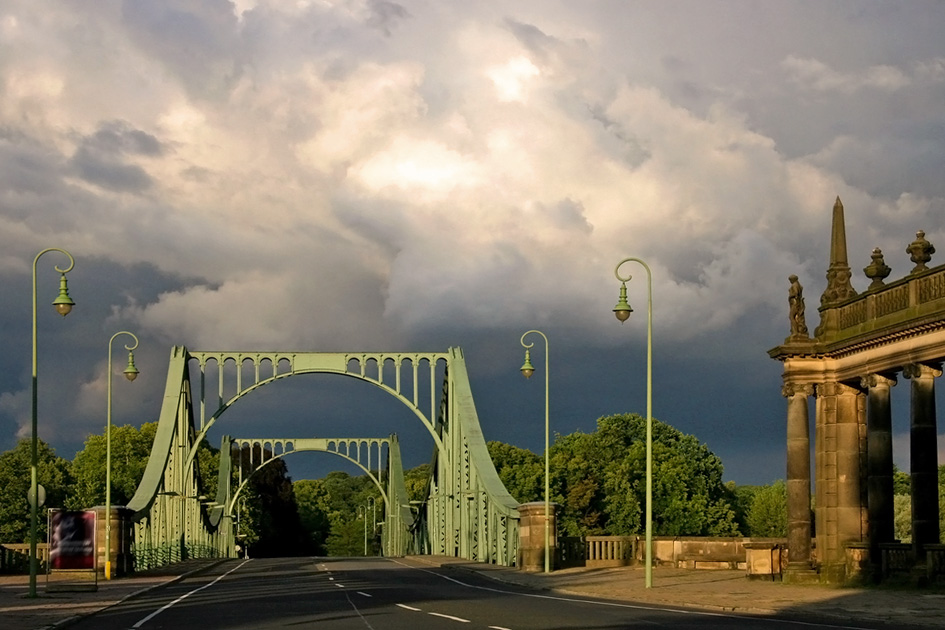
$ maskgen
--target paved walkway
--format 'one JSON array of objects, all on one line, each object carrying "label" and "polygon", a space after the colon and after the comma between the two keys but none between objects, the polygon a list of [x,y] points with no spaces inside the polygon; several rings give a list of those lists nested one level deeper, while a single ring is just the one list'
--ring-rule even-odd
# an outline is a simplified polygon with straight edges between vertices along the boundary
[{"label": "paved walkway", "polygon": [[642,567],[627,567],[600,569],[573,568],[549,573],[525,573],[512,568],[487,565],[449,558],[417,556],[426,562],[489,575],[498,580],[566,594],[574,594],[621,601],[658,605],[689,607],[717,611],[759,614],[816,615],[846,626],[855,626],[857,620],[889,624],[890,628],[915,627],[945,628],[945,584],[923,588],[886,586],[880,587],[844,588],[815,585],[790,585],[777,582],[748,579],[742,570],[692,570],[658,567],[653,570],[652,589],[644,588],[644,572]]},{"label": "paved walkway", "polygon": [[[901,587],[842,588],[789,585],[773,582],[748,580],[742,571],[716,570],[686,570],[658,567],[653,570],[653,588],[644,589],[644,571],[638,567],[599,569],[574,568],[550,573],[525,573],[516,569],[435,556],[413,556],[412,559],[436,566],[448,566],[459,571],[474,571],[502,582],[518,584],[554,592],[657,605],[685,606],[711,610],[763,614],[782,613],[803,615],[812,614],[834,620],[840,625],[855,627],[858,620],[886,623],[891,629],[912,626],[945,628],[945,584],[921,589]],[[0,627],[4,630],[36,630],[65,627],[81,616],[88,615],[140,593],[169,583],[214,565],[216,560],[196,560],[127,578],[99,582],[96,592],[46,592],[45,576],[40,576],[37,598],[28,598],[28,576],[0,576]]]}]

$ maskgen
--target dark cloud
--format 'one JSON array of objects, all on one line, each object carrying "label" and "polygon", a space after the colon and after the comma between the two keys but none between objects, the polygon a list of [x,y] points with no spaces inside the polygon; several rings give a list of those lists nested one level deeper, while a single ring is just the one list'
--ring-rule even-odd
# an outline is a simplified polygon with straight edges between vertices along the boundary
[{"label": "dark cloud", "polygon": [[411,14],[403,5],[385,0],[369,0],[368,4],[368,8],[371,14],[367,21],[368,26],[381,30],[385,35],[390,36],[393,28],[397,25],[399,21],[410,18]]},{"label": "dark cloud", "polygon": [[151,158],[161,157],[163,151],[160,143],[154,136],[132,128],[125,122],[109,122],[103,124],[95,133],[80,140],[77,150],[68,163],[82,179],[112,191],[140,193],[151,187],[152,179],[141,166],[124,162],[125,158],[140,156]]}]

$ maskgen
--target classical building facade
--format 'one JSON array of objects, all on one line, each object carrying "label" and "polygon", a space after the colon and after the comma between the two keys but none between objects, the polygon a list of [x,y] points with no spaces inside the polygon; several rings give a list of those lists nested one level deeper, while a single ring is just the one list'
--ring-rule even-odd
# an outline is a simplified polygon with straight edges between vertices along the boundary
[{"label": "classical building facade", "polygon": [[[787,400],[788,567],[784,579],[797,581],[812,579],[837,583],[849,577],[851,549],[859,549],[870,571],[879,571],[884,550],[894,547],[892,411],[890,390],[904,380],[910,389],[910,462],[912,517],[912,546],[906,550],[913,565],[924,565],[927,550],[939,542],[935,384],[945,359],[945,266],[928,267],[935,250],[920,230],[905,250],[915,265],[905,277],[886,282],[891,271],[877,247],[863,273],[871,281],[866,291],[857,294],[852,285],[847,256],[843,205],[838,197],[834,206],[827,284],[819,308],[820,322],[811,337],[806,324],[803,291],[793,275],[789,292],[791,334],[768,354],[783,363],[783,394]],[[809,401],[813,397],[815,414],[813,444],[811,449]],[[813,524],[811,516],[811,489],[814,493]]]}]

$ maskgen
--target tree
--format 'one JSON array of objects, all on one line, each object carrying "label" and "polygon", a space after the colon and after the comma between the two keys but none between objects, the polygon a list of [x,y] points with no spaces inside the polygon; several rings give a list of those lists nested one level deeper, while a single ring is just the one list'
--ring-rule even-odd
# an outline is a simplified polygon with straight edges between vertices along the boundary
[{"label": "tree", "polygon": [[329,515],[330,508],[329,501],[329,496],[322,480],[301,480],[294,483],[293,487],[298,507],[301,526],[308,536],[312,545],[312,554],[317,555],[324,555],[327,551],[326,542],[332,530]]},{"label": "tree", "polygon": [[[645,442],[646,420],[637,414],[625,414],[599,418],[596,432],[589,434],[580,432],[557,437],[551,453],[554,500],[560,504],[559,531],[570,536],[601,534],[624,535],[641,533],[644,527],[646,449]],[[695,438],[653,419],[653,510],[654,532],[659,535],[733,535],[739,533],[729,490],[723,485],[721,460]]]},{"label": "tree", "polygon": [[755,537],[787,537],[787,500],[786,483],[782,480],[778,480],[771,485],[761,486],[756,490],[748,515],[749,535]]},{"label": "tree", "polygon": [[[135,493],[144,473],[157,429],[157,422],[142,424],[140,429],[128,425],[112,427],[111,434],[111,504],[117,506],[126,505]],[[79,510],[105,504],[106,468],[106,453],[107,443],[105,435],[88,435],[83,450],[77,453],[72,464],[74,484],[66,503],[66,508]]]},{"label": "tree", "polygon": [[253,555],[265,557],[308,555],[311,546],[302,526],[291,480],[288,476],[286,464],[281,457],[268,462],[254,472],[243,492],[248,491],[246,502],[247,527],[252,529],[257,537],[252,545]]},{"label": "tree", "polygon": [[[27,542],[29,537],[31,512],[28,497],[31,484],[31,439],[23,439],[12,449],[0,455],[0,542]],[[38,511],[38,538],[45,541],[47,533],[47,516],[49,508],[56,508],[64,505],[71,480],[70,462],[56,455],[54,449],[41,440],[37,440],[37,482],[45,488],[46,502]]]},{"label": "tree", "polygon": [[487,445],[489,453],[499,477],[507,490],[515,499],[521,503],[543,500],[544,496],[544,458],[528,450],[496,441],[489,441]]},{"label": "tree", "polygon": [[428,485],[431,468],[430,464],[422,464],[414,468],[404,471],[405,480],[405,484],[409,500],[414,501],[419,501],[425,499],[428,489]]}]

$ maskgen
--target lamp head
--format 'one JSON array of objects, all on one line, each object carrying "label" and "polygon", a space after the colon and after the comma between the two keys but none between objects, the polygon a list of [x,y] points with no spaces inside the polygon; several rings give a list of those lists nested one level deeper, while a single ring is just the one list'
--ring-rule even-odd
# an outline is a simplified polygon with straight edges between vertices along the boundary
[{"label": "lamp head", "polygon": [[66,274],[64,272],[61,274],[59,295],[57,297],[52,303],[58,313],[65,317],[70,312],[75,304],[68,293]]},{"label": "lamp head", "polygon": [[530,376],[534,373],[535,369],[530,360],[530,353],[528,349],[526,349],[525,356],[525,361],[520,370],[527,380]]},{"label": "lamp head", "polygon": [[618,302],[614,308],[613,311],[617,319],[622,323],[629,319],[630,315],[633,311],[627,300],[627,294],[626,283],[622,282],[620,290]]},{"label": "lamp head", "polygon": [[134,363],[134,359],[133,352],[129,351],[128,365],[127,366],[123,373],[128,381],[133,381],[138,377],[139,371],[136,367]]}]

